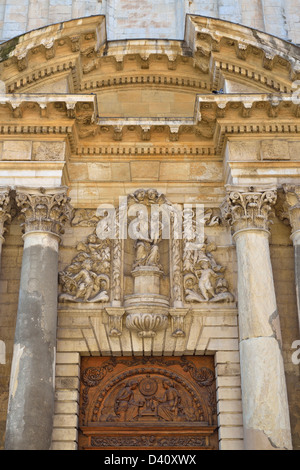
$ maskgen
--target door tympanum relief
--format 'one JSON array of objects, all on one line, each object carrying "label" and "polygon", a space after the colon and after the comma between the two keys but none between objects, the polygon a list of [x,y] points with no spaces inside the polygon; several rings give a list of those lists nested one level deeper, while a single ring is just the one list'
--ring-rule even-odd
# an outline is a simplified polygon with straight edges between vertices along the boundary
[{"label": "door tympanum relief", "polygon": [[122,357],[116,358],[82,357],[79,427],[79,449],[110,449],[114,448],[133,449],[141,448],[170,449],[174,448],[181,449],[217,449],[217,441],[216,430],[217,426],[215,382],[213,359],[210,355],[203,357]]}]

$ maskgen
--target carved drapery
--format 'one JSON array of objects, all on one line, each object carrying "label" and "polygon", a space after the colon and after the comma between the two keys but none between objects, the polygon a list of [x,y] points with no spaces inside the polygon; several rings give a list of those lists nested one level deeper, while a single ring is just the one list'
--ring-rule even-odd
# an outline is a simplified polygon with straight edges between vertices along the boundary
[{"label": "carved drapery", "polygon": [[[185,438],[185,444],[193,448],[213,445],[213,440],[209,442],[216,427],[216,408],[215,381],[212,358],[164,358],[142,357],[140,358],[83,358],[81,378],[81,391],[79,424],[81,432],[80,437],[80,447],[112,447],[117,442],[120,447],[133,447],[139,444],[145,447],[153,447],[162,448],[166,446],[178,447],[184,444],[181,439]],[[185,436],[178,436],[178,426],[185,429]]]}]

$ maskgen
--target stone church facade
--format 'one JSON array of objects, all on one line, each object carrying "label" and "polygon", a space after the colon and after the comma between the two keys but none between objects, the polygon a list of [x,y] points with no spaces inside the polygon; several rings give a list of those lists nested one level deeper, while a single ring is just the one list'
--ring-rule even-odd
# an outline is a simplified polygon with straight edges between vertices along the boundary
[{"label": "stone church facade", "polygon": [[300,235],[300,34],[298,1],[259,2],[229,1],[200,2],[196,1],[145,2],[142,9],[136,1],[48,1],[1,2],[0,87],[0,332],[0,444],[2,449],[145,449],[296,450],[300,448],[300,353],[299,256]]}]

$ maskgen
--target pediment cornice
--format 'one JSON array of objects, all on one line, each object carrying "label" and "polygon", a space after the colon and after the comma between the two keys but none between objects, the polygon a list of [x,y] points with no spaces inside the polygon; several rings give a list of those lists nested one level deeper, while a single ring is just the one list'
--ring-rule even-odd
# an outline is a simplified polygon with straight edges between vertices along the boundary
[{"label": "pediment cornice", "polygon": [[[35,85],[67,75],[71,77],[73,92],[93,92],[104,87],[141,86],[180,87],[208,91],[221,85],[226,77],[248,85],[252,83],[263,91],[291,92],[292,82],[300,78],[300,54],[298,46],[262,32],[225,21],[196,16],[187,15],[185,41],[163,40],[129,40],[106,42],[105,16],[97,16],[69,21],[36,30],[6,42],[0,46],[0,72],[8,93],[25,92]],[[184,63],[187,68],[178,70]]]}]

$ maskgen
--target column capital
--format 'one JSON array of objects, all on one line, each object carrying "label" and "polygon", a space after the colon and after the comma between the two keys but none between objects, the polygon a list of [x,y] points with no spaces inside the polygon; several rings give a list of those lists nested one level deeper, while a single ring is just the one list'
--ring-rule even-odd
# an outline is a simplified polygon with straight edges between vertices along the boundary
[{"label": "column capital", "polygon": [[221,211],[222,217],[232,228],[234,234],[242,230],[250,230],[252,229],[268,231],[270,223],[271,223],[270,218],[274,214],[273,207],[277,198],[277,190],[272,186],[268,187],[250,186],[235,186],[227,185],[226,188],[227,194],[221,206]]},{"label": "column capital", "polygon": [[65,222],[71,218],[72,210],[70,203],[70,199],[67,195],[67,188],[63,186],[58,188],[37,188],[17,187],[15,199],[17,205],[20,209],[25,221],[23,224],[25,229],[25,234],[29,232],[36,231],[48,232],[59,236],[63,231],[63,226]]},{"label": "column capital", "polygon": [[296,232],[300,232],[300,185],[288,184],[283,184],[282,187],[281,195],[279,199],[276,214],[277,212],[278,217],[286,223],[291,225],[292,231],[292,237]]},{"label": "column capital", "polygon": [[10,188],[8,187],[0,187],[0,240],[2,239],[3,241],[3,235],[6,230],[4,224],[11,219],[10,211],[11,209]]}]

